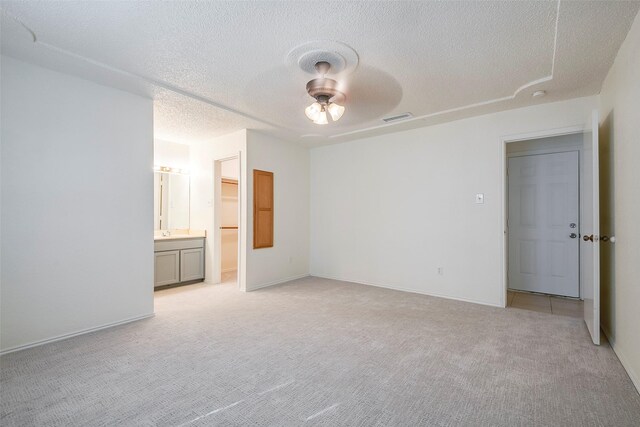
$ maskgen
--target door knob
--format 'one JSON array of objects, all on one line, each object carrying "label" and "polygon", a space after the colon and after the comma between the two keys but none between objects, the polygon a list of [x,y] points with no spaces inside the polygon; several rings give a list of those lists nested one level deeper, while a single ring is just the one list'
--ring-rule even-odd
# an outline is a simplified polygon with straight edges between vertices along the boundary
[{"label": "door knob", "polygon": [[586,243],[586,241],[592,241],[593,243],[593,235],[585,235],[584,234],[583,239]]},{"label": "door knob", "polygon": [[616,239],[615,236],[608,236],[605,235],[601,236],[601,241],[606,242],[615,243]]},{"label": "door knob", "polygon": [[575,239],[577,236],[577,234],[575,233],[571,233],[569,236],[570,238]]}]

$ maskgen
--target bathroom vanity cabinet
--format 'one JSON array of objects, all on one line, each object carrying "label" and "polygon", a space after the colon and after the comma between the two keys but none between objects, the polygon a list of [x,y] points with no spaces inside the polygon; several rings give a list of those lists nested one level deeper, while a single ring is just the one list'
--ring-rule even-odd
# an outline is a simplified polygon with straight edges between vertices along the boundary
[{"label": "bathroom vanity cabinet", "polygon": [[204,279],[205,267],[205,252],[204,237],[177,237],[171,238],[155,239],[155,272],[154,287],[178,284],[188,282],[201,281]]}]

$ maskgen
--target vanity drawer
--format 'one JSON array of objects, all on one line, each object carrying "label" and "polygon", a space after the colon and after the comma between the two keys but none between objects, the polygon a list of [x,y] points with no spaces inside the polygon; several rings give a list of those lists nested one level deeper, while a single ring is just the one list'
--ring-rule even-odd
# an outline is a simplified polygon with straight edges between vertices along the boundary
[{"label": "vanity drawer", "polygon": [[204,248],[204,238],[192,238],[190,239],[178,239],[172,240],[154,241],[154,252],[187,249]]}]

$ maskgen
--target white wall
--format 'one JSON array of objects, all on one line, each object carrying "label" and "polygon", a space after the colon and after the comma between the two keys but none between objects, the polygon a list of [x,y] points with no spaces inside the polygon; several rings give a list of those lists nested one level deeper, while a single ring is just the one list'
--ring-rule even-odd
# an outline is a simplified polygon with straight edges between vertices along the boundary
[{"label": "white wall", "polygon": [[153,108],[150,100],[28,64],[3,56],[1,68],[2,169],[1,258],[1,349],[5,351],[86,330],[151,315],[153,311]]},{"label": "white wall", "polygon": [[[214,265],[220,266],[221,249],[218,240],[220,221],[216,222],[213,209],[214,203],[214,197],[221,193],[221,188],[214,188],[214,161],[240,155],[239,200],[243,207],[240,220],[241,236],[240,241],[241,251],[239,263],[243,265],[246,261],[246,234],[241,231],[246,229],[246,209],[247,205],[246,196],[246,165],[247,131],[243,130],[216,138],[209,142],[195,143],[190,146],[191,208],[191,229],[206,230],[207,235],[206,244],[205,283],[216,283]],[[241,289],[246,289],[246,279],[242,271],[238,271],[238,279]]]},{"label": "white wall", "polygon": [[190,163],[189,145],[156,139],[154,142],[154,164],[160,166],[166,166],[174,168],[189,169]]},{"label": "white wall", "polygon": [[[240,155],[239,169],[240,237],[240,266],[244,265],[245,270],[239,269],[238,278],[240,288],[247,291],[304,276],[309,275],[309,150],[298,144],[279,140],[251,130],[242,130],[213,140],[207,143],[195,144],[191,146],[192,204],[191,228],[207,230],[206,282],[213,284],[216,280],[213,267],[220,264],[221,251],[216,237],[220,230],[213,209],[215,199],[221,192],[221,188],[214,188],[214,161]],[[254,168],[274,172],[274,247],[254,250],[252,245],[253,237],[252,173]]]},{"label": "white wall", "polygon": [[[299,144],[283,141],[249,130],[247,134],[247,156],[248,190],[250,206],[247,212],[247,217],[249,226],[246,235],[249,249],[247,253],[247,289],[250,290],[309,275],[309,150]],[[274,173],[274,246],[270,248],[253,249],[253,212],[252,207],[253,169],[269,171]]]},{"label": "white wall", "polygon": [[640,154],[640,17],[637,17],[606,78],[600,95],[601,103],[601,168],[612,171],[613,179],[601,182],[602,199],[612,198],[616,209],[612,212],[603,212],[601,230],[603,234],[608,233],[615,234],[617,241],[615,245],[602,244],[603,265],[602,290],[602,323],[613,347],[638,389],[640,389],[640,262],[640,172],[638,164]]},{"label": "white wall", "polygon": [[[597,103],[595,96],[490,114],[439,125],[311,149],[311,275],[376,285],[492,305],[502,306],[504,293],[503,272],[503,157],[501,137],[580,125]],[[485,193],[485,204],[475,204],[475,193]],[[440,266],[444,274],[437,274]]]}]

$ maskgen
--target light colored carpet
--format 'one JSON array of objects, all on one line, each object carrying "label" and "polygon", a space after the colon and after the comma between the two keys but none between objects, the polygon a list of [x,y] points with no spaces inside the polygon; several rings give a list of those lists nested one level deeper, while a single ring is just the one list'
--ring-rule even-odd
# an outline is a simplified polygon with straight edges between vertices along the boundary
[{"label": "light colored carpet", "polygon": [[81,426],[126,425],[194,426],[203,425],[304,425],[349,426],[390,425],[412,426],[423,425],[511,426],[516,425],[637,426],[640,420],[640,398],[609,345],[593,346],[581,319],[514,309],[502,309],[317,278],[307,278],[244,295],[233,286],[197,285],[157,292],[155,318],[11,354],[2,357],[1,425],[50,425]]}]

